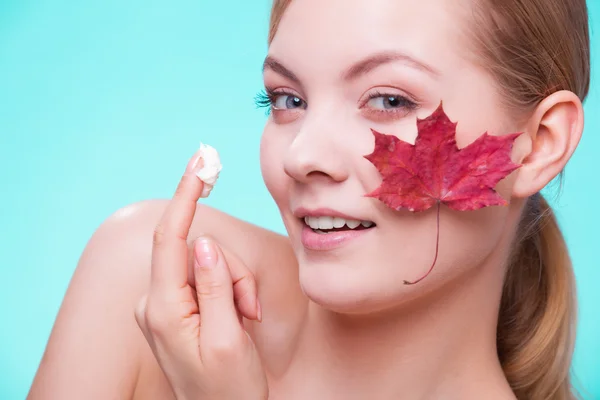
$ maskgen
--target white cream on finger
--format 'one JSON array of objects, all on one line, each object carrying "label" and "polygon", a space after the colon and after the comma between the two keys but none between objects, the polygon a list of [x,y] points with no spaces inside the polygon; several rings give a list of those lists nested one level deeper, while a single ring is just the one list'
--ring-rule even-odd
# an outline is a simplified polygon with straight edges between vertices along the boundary
[{"label": "white cream on finger", "polygon": [[198,152],[199,156],[197,161],[203,166],[196,171],[198,178],[204,182],[204,185],[201,197],[204,198],[208,197],[214,186],[219,176],[222,166],[219,155],[216,149],[209,145],[201,143]]}]

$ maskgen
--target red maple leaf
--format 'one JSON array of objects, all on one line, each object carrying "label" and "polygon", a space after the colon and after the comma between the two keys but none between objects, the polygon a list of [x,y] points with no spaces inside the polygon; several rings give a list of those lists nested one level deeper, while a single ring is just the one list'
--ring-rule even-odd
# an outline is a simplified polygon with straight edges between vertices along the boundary
[{"label": "red maple leaf", "polygon": [[512,162],[510,155],[514,141],[521,133],[493,136],[486,132],[472,143],[460,150],[457,146],[455,137],[457,124],[449,120],[441,105],[426,119],[417,119],[418,134],[414,145],[403,141],[392,135],[383,134],[371,129],[375,137],[375,147],[374,152],[364,157],[374,164],[383,177],[383,182],[378,188],[365,196],[376,198],[395,210],[406,209],[417,212],[426,210],[437,204],[437,240],[434,260],[428,272],[422,277],[414,282],[404,281],[405,284],[414,284],[425,278],[432,270],[437,259],[439,244],[439,223],[440,205],[444,204],[452,209],[461,211],[474,210],[489,206],[500,205],[507,205],[507,201],[502,198],[494,189],[498,182],[521,166]]}]

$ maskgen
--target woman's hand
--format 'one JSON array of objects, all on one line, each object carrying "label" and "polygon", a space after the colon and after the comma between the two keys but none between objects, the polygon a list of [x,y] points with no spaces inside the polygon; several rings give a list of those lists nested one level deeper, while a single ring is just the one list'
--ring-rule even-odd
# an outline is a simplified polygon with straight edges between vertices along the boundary
[{"label": "woman's hand", "polygon": [[265,373],[259,356],[251,339],[242,326],[242,316],[251,319],[261,320],[261,311],[256,294],[256,283],[250,271],[241,263],[228,264],[220,247],[210,238],[200,238],[194,242],[194,277],[195,286],[188,283],[188,249],[186,241],[203,184],[195,175],[192,161],[155,231],[152,258],[150,291],[140,302],[136,310],[135,317],[178,400],[211,400],[268,399],[268,389]]}]

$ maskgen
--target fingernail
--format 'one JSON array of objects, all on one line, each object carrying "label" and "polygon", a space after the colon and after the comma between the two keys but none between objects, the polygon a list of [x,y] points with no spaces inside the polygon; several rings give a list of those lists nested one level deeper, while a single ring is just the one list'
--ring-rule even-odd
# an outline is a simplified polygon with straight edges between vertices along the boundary
[{"label": "fingernail", "polygon": [[201,158],[201,152],[197,151],[192,157],[188,163],[186,167],[186,169],[185,173],[188,174],[193,172],[196,168]]},{"label": "fingernail", "polygon": [[203,182],[203,186],[201,195],[199,196],[202,198],[207,198],[210,194],[212,190],[213,186],[211,185],[209,185]]},{"label": "fingernail", "polygon": [[218,256],[214,244],[208,239],[203,238],[199,240],[199,245],[196,246],[196,251],[195,251],[197,263],[198,266],[207,267],[213,267],[217,264]]},{"label": "fingernail", "polygon": [[262,322],[262,308],[260,302],[257,297],[256,304],[257,302],[257,318],[259,322]]}]

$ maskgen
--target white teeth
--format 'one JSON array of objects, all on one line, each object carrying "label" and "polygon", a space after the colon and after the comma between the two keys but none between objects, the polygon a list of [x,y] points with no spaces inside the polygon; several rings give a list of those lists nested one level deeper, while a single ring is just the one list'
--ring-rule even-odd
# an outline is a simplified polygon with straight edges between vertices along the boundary
[{"label": "white teeth", "polygon": [[334,228],[342,228],[346,226],[351,229],[355,229],[361,225],[366,228],[368,228],[374,225],[374,223],[370,221],[348,220],[338,217],[325,216],[317,217],[308,216],[304,218],[304,223],[314,230],[330,230]]},{"label": "white teeth", "polygon": [[308,225],[313,229],[319,229],[318,219],[320,219],[317,217],[308,217]]},{"label": "white teeth", "polygon": [[336,228],[342,228],[346,223],[345,219],[337,217],[336,216],[333,220],[333,227]]},{"label": "white teeth", "polygon": [[333,217],[325,216],[321,216],[323,217],[318,217],[318,225],[319,229],[331,229],[334,227],[333,222]]},{"label": "white teeth", "polygon": [[350,229],[354,229],[358,227],[361,223],[360,221],[356,220],[348,220],[347,219],[346,224]]}]

